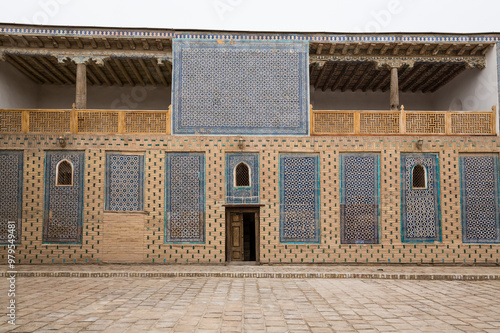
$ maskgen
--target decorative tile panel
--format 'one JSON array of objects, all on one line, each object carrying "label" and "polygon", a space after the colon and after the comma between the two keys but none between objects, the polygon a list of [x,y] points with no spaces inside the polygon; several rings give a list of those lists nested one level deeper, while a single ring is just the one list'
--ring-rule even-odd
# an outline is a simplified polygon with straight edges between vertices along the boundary
[{"label": "decorative tile panel", "polygon": [[[43,236],[43,241],[49,243],[81,243],[82,237],[83,192],[84,184],[84,151],[47,151],[45,158],[45,186]],[[69,186],[56,186],[56,178],[57,164],[63,160],[68,160],[73,166],[73,185]]]},{"label": "decorative tile panel", "polygon": [[379,242],[379,207],[380,203],[379,188],[379,155],[371,153],[342,153],[340,156],[341,192],[340,210],[341,218],[341,243],[346,244],[375,244]]},{"label": "decorative tile panel", "polygon": [[[429,153],[421,154],[407,154],[403,153],[401,156],[401,192],[402,238],[404,242],[432,242],[441,240],[440,227],[439,184],[438,161],[438,155]],[[413,174],[413,169],[416,165],[420,165],[424,166],[426,170],[427,188],[413,188],[412,180]]]},{"label": "decorative tile panel", "polygon": [[[241,204],[252,204],[259,203],[259,155],[251,153],[228,153],[226,156],[226,203]],[[249,167],[250,175],[250,186],[246,187],[237,187],[235,184],[235,168],[239,163],[244,163]]]},{"label": "decorative tile panel", "polygon": [[498,155],[462,155],[460,158],[460,169],[462,221],[462,238],[464,243],[500,243],[500,220],[498,174],[499,167],[498,160]]},{"label": "decorative tile panel", "polygon": [[166,153],[166,189],[165,193],[166,201],[165,205],[166,213],[165,242],[203,243],[205,240],[205,198],[204,183],[205,171],[204,165],[205,161],[204,154],[200,153]]},{"label": "decorative tile panel", "polygon": [[306,154],[282,154],[280,157],[280,242],[285,243],[320,243],[320,195],[319,172],[319,159],[318,155]]},{"label": "decorative tile panel", "polygon": [[308,67],[308,43],[304,41],[229,41],[173,39],[173,53],[172,124],[173,134],[229,134],[262,135],[276,134],[287,135],[308,135],[309,88]]},{"label": "decorative tile panel", "polygon": [[0,151],[0,238],[0,244],[7,244],[9,237],[8,221],[14,221],[16,226],[15,231],[15,242],[20,244],[21,238],[22,204],[23,176],[23,151]]},{"label": "decorative tile panel", "polygon": [[143,211],[144,193],[144,155],[123,155],[119,153],[108,153],[106,157],[106,210],[117,211]]}]

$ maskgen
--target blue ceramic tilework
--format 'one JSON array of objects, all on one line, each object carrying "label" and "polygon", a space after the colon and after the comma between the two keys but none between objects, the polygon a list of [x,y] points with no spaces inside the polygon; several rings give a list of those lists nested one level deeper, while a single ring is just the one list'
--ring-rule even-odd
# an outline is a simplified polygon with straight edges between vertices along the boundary
[{"label": "blue ceramic tilework", "polygon": [[173,134],[231,134],[254,135],[308,135],[309,94],[308,43],[303,41],[228,41],[220,44],[215,40],[200,40],[174,39],[173,47],[172,126]]},{"label": "blue ceramic tilework", "polygon": [[[52,243],[81,243],[82,239],[83,196],[84,182],[84,151],[47,151],[45,159],[45,186],[43,236],[43,242]],[[57,164],[63,160],[67,160],[73,164],[73,185],[69,186],[56,186],[56,172]]]},{"label": "blue ceramic tilework", "polygon": [[205,175],[204,166],[205,161],[204,154],[200,153],[166,153],[166,189],[165,193],[166,207],[166,217],[165,242],[174,243],[184,242],[189,243],[203,243],[205,240],[205,202],[204,179]]},{"label": "blue ceramic tilework", "polygon": [[124,155],[117,153],[110,153],[106,155],[106,196],[105,209],[113,211],[143,211],[143,195],[144,173],[144,155]]},{"label": "blue ceramic tilework", "polygon": [[497,155],[464,155],[460,157],[461,202],[462,226],[462,238],[464,243],[500,243],[500,220],[498,174],[499,167]]},{"label": "blue ceramic tilework", "polygon": [[[401,156],[401,192],[402,232],[402,240],[405,242],[432,242],[441,240],[440,225],[439,190],[438,155],[429,153],[421,154],[407,154],[403,153]],[[422,165],[426,168],[427,176],[427,188],[423,189],[413,188],[412,178],[413,168],[417,165]]]},{"label": "blue ceramic tilework", "polygon": [[318,155],[308,154],[282,154],[280,157],[280,242],[285,243],[320,243],[320,195],[319,172],[319,159]]},{"label": "blue ceramic tilework", "polygon": [[23,176],[23,151],[0,151],[0,238],[0,244],[6,244],[8,241],[8,221],[15,221],[15,242],[20,244],[21,236],[22,202]]},{"label": "blue ceramic tilework", "polygon": [[[500,42],[498,42],[496,43],[497,59],[497,84],[498,101],[500,101]],[[498,115],[498,110],[497,113]],[[499,118],[500,120],[500,117]]]},{"label": "blue ceramic tilework", "polygon": [[[259,203],[259,155],[252,153],[228,153],[226,156],[226,203],[241,204],[254,204]],[[250,175],[250,186],[246,187],[235,187],[235,168],[240,163],[244,163],[249,167]]]},{"label": "blue ceramic tilework", "polygon": [[379,192],[379,155],[372,153],[342,153],[340,156],[341,200],[340,204],[341,224],[341,243],[346,244],[375,244],[379,242],[379,207],[380,203]]}]

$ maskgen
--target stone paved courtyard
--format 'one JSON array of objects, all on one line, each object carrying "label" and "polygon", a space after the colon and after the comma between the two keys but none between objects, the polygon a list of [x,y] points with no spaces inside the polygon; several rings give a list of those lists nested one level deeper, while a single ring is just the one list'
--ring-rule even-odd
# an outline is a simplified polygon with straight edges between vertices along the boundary
[{"label": "stone paved courtyard", "polygon": [[[401,280],[337,279],[220,278],[215,277],[177,278],[29,278],[19,277],[16,283],[17,323],[15,327],[6,323],[6,315],[0,326],[0,332],[54,332],[104,331],[109,332],[301,332],[413,332],[417,331],[434,332],[500,332],[500,281],[409,281]],[[0,284],[2,309],[7,304],[6,293],[8,287],[6,279],[2,278]]]}]

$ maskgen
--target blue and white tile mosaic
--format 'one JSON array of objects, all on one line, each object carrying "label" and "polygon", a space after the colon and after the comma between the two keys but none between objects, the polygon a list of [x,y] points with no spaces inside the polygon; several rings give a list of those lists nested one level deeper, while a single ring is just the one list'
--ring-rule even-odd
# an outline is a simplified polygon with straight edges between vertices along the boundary
[{"label": "blue and white tile mosaic", "polygon": [[23,177],[23,151],[0,151],[0,237],[0,244],[6,244],[9,239],[8,237],[9,233],[8,222],[13,220],[15,226],[14,233],[15,237],[14,240],[17,245],[21,240],[22,203]]},{"label": "blue and white tile mosaic", "polygon": [[[81,243],[82,237],[83,201],[84,177],[84,151],[47,151],[45,158],[45,187],[43,235],[43,242],[50,243]],[[57,168],[58,163],[64,160],[69,161],[73,166],[73,180],[72,185],[66,186],[56,186]]]},{"label": "blue and white tile mosaic", "polygon": [[250,135],[308,135],[309,119],[308,43],[299,41],[290,42],[282,41],[231,41],[220,43],[214,40],[198,40],[177,39],[173,40],[173,52],[172,119],[172,134],[227,134]]},{"label": "blue and white tile mosaic", "polygon": [[165,243],[205,243],[205,238],[205,169],[204,165],[205,161],[204,154],[200,153],[166,153],[166,183],[165,199],[166,215],[165,238]]},{"label": "blue and white tile mosaic", "polygon": [[[259,155],[255,153],[228,153],[226,156],[226,203],[239,204],[254,204],[259,203]],[[250,186],[242,187],[238,187],[235,183],[235,167],[241,163],[245,163],[249,169],[249,174]]]},{"label": "blue and white tile mosaic", "polygon": [[341,243],[346,244],[375,244],[379,242],[379,209],[380,201],[379,188],[380,184],[379,179],[379,155],[372,153],[341,153],[340,158],[341,198],[340,202],[341,226]]},{"label": "blue and white tile mosaic", "polygon": [[462,239],[464,243],[500,243],[500,222],[499,189],[499,168],[498,155],[462,155],[459,159],[460,166],[462,231]]},{"label": "blue and white tile mosaic", "polygon": [[[438,155],[430,153],[423,153],[417,154],[401,153],[401,194],[402,234],[402,240],[405,242],[434,242],[441,241],[440,219],[439,190]],[[416,165],[420,165],[426,168],[426,178],[427,184],[426,188],[413,188],[413,170]]]},{"label": "blue and white tile mosaic", "polygon": [[319,163],[319,156],[314,154],[280,154],[280,243],[320,243],[320,196]]},{"label": "blue and white tile mosaic", "polygon": [[143,201],[144,192],[143,188],[144,180],[144,155],[125,155],[118,153],[108,153],[106,156],[106,194],[105,209],[112,211],[143,211]]}]

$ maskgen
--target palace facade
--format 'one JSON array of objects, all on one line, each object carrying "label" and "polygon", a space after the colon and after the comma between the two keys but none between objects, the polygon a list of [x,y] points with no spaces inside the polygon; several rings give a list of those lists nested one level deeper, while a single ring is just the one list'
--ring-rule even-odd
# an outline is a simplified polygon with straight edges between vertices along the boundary
[{"label": "palace facade", "polygon": [[500,256],[499,152],[498,126],[500,34],[362,34],[252,33],[0,25],[0,256],[6,262],[9,239],[16,244],[16,262],[22,264],[73,263],[224,263],[247,260],[262,263],[395,263],[498,264]]}]

